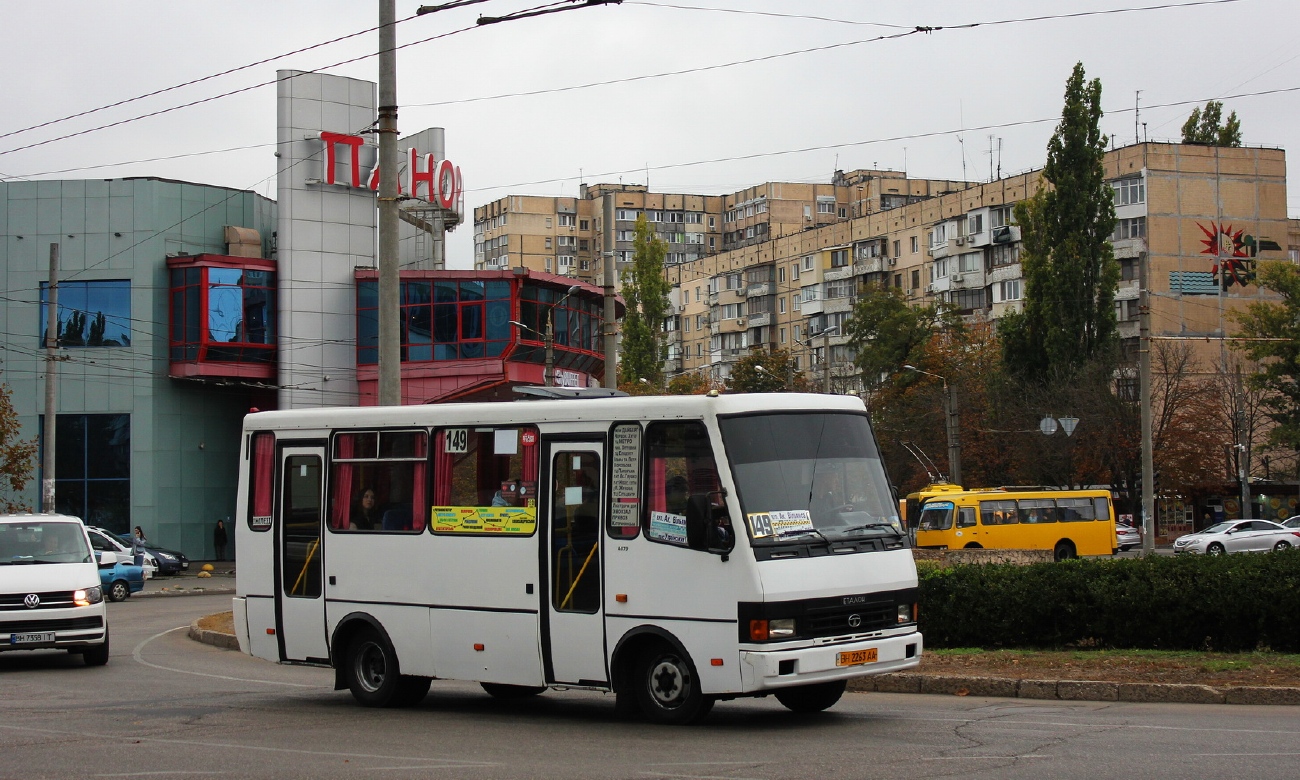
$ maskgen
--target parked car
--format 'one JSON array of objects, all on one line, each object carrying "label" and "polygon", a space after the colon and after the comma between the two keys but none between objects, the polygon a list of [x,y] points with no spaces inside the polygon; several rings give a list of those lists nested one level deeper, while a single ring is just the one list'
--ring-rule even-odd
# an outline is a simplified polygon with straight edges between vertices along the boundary
[{"label": "parked car", "polygon": [[144,585],[143,567],[135,566],[129,559],[119,559],[115,553],[107,552],[96,552],[99,574],[104,594],[110,601],[119,602],[126,600],[130,595],[143,589]]},{"label": "parked car", "polygon": [[1117,546],[1120,551],[1125,551],[1141,546],[1141,531],[1135,527],[1122,522],[1116,522],[1117,542]]},{"label": "parked car", "polygon": [[1285,527],[1293,529],[1300,529],[1300,514],[1289,518],[1281,523]]},{"label": "parked car", "polygon": [[[104,529],[96,527],[86,527],[92,547],[97,551],[112,551],[120,558],[127,561],[134,561],[131,545],[124,543],[114,534]],[[157,571],[158,563],[155,557],[146,551],[143,566],[145,579],[151,578]]]},{"label": "parked car", "polygon": [[[179,551],[160,547],[146,541],[146,551],[155,557],[159,574],[166,575],[173,575],[188,570],[190,563],[189,558]],[[124,544],[129,547],[131,546],[131,534],[116,534],[115,536]]]},{"label": "parked car", "polygon": [[1292,529],[1267,520],[1236,520],[1217,523],[1198,532],[1178,537],[1174,543],[1174,553],[1199,553],[1211,555],[1240,552],[1281,551],[1300,544],[1300,529]]}]

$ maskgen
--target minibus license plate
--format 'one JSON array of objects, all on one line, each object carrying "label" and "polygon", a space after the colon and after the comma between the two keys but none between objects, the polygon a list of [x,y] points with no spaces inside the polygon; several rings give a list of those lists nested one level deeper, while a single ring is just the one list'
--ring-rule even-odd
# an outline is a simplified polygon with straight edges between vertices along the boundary
[{"label": "minibus license plate", "polygon": [[859,665],[876,662],[878,658],[878,648],[868,648],[868,649],[846,652],[840,652],[837,656],[837,667]]},{"label": "minibus license plate", "polygon": [[32,644],[51,643],[55,642],[56,636],[54,632],[43,632],[41,633],[14,633],[10,635],[9,642],[11,645],[24,644]]}]

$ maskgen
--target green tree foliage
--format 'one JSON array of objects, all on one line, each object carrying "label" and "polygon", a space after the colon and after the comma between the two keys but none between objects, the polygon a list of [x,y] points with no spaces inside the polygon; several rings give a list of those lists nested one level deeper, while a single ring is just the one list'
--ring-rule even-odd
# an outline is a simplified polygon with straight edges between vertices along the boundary
[{"label": "green tree foliage", "polygon": [[778,349],[774,350],[756,350],[740,358],[733,367],[728,386],[729,391],[747,393],[793,391],[808,392],[811,388],[804,374],[795,368],[794,360],[788,350]]},{"label": "green tree foliage", "polygon": [[32,478],[37,444],[35,438],[28,440],[19,439],[20,427],[17,415],[12,405],[11,391],[7,385],[0,384],[0,507],[7,513],[30,511],[31,507],[17,500],[15,494],[22,492]]},{"label": "green tree foliage", "polygon": [[1089,362],[1113,360],[1117,338],[1113,296],[1121,274],[1109,241],[1116,224],[1112,189],[1106,181],[1103,160],[1108,138],[1099,131],[1101,87],[1100,80],[1085,81],[1083,63],[1077,63],[1067,83],[1062,118],[1050,141],[1042,177],[1048,185],[1014,208],[1022,237],[1021,265],[1025,283],[1025,311],[1003,317],[998,326],[1008,370],[1018,378],[1040,382],[1071,375]]},{"label": "green tree foliage", "polygon": [[1261,340],[1233,342],[1233,346],[1258,364],[1259,370],[1249,378],[1250,386],[1265,393],[1260,402],[1267,417],[1275,424],[1269,435],[1270,443],[1300,449],[1300,268],[1287,261],[1264,261],[1259,264],[1258,277],[1260,286],[1273,290],[1281,296],[1281,301],[1255,301],[1243,311],[1231,312],[1230,316],[1241,326],[1241,337]]},{"label": "green tree foliage", "polygon": [[1223,105],[1221,102],[1210,100],[1203,109],[1195,107],[1182,128],[1182,139],[1184,144],[1191,144],[1228,147],[1241,147],[1241,134],[1240,123],[1235,112],[1231,112],[1225,122],[1221,121]]},{"label": "green tree foliage", "polygon": [[665,243],[658,239],[643,214],[638,217],[635,229],[634,254],[631,267],[625,274],[622,294],[627,308],[622,325],[622,341],[619,370],[622,381],[636,382],[643,378],[656,389],[663,385],[663,364],[666,358],[666,345],[663,332],[663,327],[670,305],[668,296],[670,286],[664,274]]},{"label": "green tree foliage", "polygon": [[926,346],[937,333],[959,331],[962,327],[960,318],[950,305],[942,302],[916,307],[909,305],[901,290],[894,288],[871,287],[861,295],[844,327],[849,343],[855,351],[855,363],[862,373],[864,385],[869,391],[879,388],[907,364],[919,365]]}]

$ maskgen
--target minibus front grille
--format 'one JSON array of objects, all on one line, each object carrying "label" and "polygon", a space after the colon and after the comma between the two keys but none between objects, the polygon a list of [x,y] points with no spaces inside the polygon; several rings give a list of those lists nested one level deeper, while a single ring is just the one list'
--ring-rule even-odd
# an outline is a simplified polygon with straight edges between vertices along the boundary
[{"label": "minibus front grille", "polygon": [[813,610],[801,619],[799,633],[804,636],[817,637],[869,632],[891,627],[897,624],[897,607],[891,603],[874,603],[828,610]]},{"label": "minibus front grille", "polygon": [[0,595],[0,611],[27,611],[31,609],[46,609],[65,608],[73,606],[74,591],[65,591],[39,592],[34,594],[39,598],[39,604],[35,608],[28,607],[26,603],[27,592],[19,592]]}]

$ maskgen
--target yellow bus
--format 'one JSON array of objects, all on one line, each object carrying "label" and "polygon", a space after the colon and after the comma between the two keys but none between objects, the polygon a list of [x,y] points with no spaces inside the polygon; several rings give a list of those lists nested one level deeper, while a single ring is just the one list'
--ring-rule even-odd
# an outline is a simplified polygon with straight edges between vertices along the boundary
[{"label": "yellow bus", "polygon": [[904,500],[900,501],[900,514],[905,528],[914,533],[920,516],[921,506],[924,502],[933,497],[946,494],[964,492],[965,488],[955,484],[941,481],[931,483],[920,490],[908,494]]},{"label": "yellow bus", "polygon": [[914,542],[918,548],[947,549],[969,548],[1053,550],[1055,561],[1083,555],[1104,555],[1117,553],[1118,545],[1111,495],[1108,490],[1022,490],[1008,487],[947,493],[930,497],[922,503]]}]

